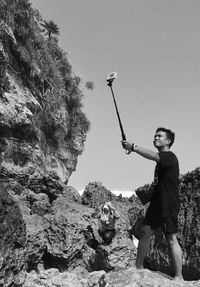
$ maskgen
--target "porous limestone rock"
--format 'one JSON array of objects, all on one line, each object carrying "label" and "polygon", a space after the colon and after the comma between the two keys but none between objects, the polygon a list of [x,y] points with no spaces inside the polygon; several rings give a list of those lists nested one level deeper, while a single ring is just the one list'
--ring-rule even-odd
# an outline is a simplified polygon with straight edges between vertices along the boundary
[{"label": "porous limestone rock", "polygon": [[[180,176],[180,182],[179,189],[181,201],[181,207],[179,215],[179,228],[177,236],[179,242],[183,252],[183,277],[187,280],[196,280],[200,279],[200,256],[199,258],[200,250],[200,168],[195,169],[195,170]],[[159,230],[157,230],[152,238],[149,253],[146,262],[146,266],[154,270],[158,270],[166,273],[167,274],[173,275],[173,271],[171,267],[167,243],[163,233]],[[143,221],[146,207],[140,206],[142,207],[130,211],[129,217],[134,214],[132,221],[133,227],[132,232],[137,237],[139,236],[141,229],[141,225]]]}]

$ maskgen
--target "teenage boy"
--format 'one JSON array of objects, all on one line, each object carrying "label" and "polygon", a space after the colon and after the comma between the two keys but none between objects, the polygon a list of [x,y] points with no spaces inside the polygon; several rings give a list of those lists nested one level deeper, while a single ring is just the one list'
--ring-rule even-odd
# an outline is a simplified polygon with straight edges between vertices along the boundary
[{"label": "teenage boy", "polygon": [[142,234],[139,240],[136,264],[137,269],[143,268],[143,263],[149,249],[150,243],[150,237],[157,228],[161,227],[164,233],[169,246],[172,262],[174,269],[174,279],[178,280],[182,279],[182,251],[177,239],[176,234],[178,231],[178,215],[180,207],[180,200],[178,190],[179,168],[179,164],[176,155],[172,152],[170,150],[175,138],[175,134],[171,130],[161,127],[156,130],[153,143],[159,152],[156,152],[126,141],[122,141],[123,148],[130,152],[132,151],[149,160],[155,161],[156,163],[154,182],[154,192],[147,210],[143,224]]}]

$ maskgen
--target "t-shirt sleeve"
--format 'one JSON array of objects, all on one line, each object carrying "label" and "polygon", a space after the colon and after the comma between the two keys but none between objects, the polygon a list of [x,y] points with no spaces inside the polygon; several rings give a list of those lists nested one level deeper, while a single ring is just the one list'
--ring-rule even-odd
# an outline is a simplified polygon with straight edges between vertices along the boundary
[{"label": "t-shirt sleeve", "polygon": [[168,168],[172,166],[173,166],[175,158],[174,157],[173,153],[169,152],[160,152],[159,154],[160,162],[159,162],[162,167],[164,168]]}]

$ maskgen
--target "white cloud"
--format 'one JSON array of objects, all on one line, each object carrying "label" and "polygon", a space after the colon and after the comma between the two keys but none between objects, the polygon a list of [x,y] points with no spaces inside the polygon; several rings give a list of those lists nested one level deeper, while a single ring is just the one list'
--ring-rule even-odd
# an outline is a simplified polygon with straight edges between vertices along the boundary
[{"label": "white cloud", "polygon": [[134,194],[135,196],[135,192],[131,190],[132,191],[128,191],[116,190],[118,191],[113,191],[111,192],[118,196],[119,195],[121,194],[123,197],[129,197],[133,195]]},{"label": "white cloud", "polygon": [[[118,196],[121,194],[123,197],[129,197],[133,195],[134,194],[135,196],[135,192],[131,190],[129,191],[115,190],[111,191],[112,193]],[[85,190],[80,190],[78,191],[80,195],[82,195],[84,191]]]}]

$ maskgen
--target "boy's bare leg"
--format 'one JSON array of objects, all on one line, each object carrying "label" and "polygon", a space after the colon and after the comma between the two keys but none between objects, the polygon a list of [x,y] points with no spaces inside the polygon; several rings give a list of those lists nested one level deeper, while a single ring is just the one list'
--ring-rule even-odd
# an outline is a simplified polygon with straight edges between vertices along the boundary
[{"label": "boy's bare leg", "polygon": [[142,233],[139,240],[137,252],[136,264],[136,268],[141,269],[139,268],[143,268],[143,266],[144,260],[149,250],[150,242],[150,238],[153,233],[153,231],[150,226],[146,225],[143,225],[142,232]]},{"label": "boy's bare leg", "polygon": [[168,243],[170,251],[170,253],[174,269],[175,275],[174,279],[177,280],[183,279],[182,274],[182,251],[180,246],[177,240],[176,234],[168,234],[170,235],[166,235],[166,236]]}]

